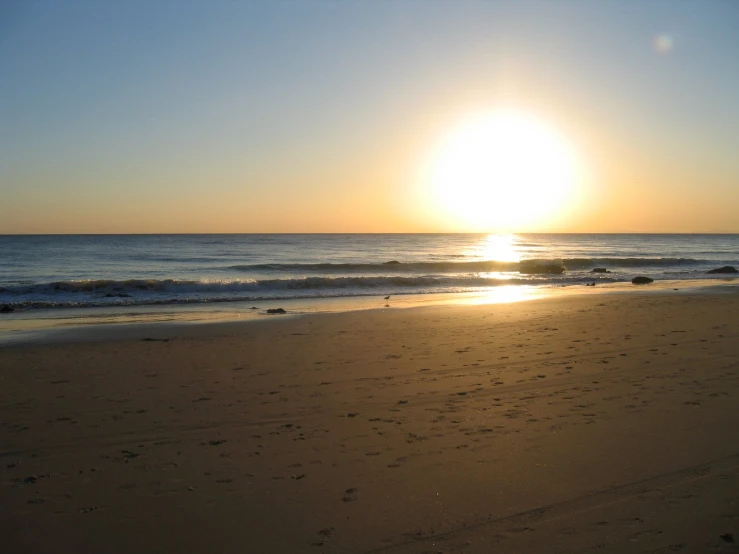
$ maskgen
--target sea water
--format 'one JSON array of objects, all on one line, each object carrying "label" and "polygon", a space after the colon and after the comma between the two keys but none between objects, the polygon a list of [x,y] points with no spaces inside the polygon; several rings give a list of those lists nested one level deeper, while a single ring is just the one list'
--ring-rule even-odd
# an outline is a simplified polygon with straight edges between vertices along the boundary
[{"label": "sea water", "polygon": [[[726,265],[739,266],[739,235],[575,234],[527,234],[505,235],[463,234],[230,234],[222,235],[0,235],[0,305],[25,313],[71,308],[195,305],[206,307],[225,302],[245,302],[382,297],[390,295],[425,295],[492,291],[501,286],[560,287],[629,281],[636,275],[673,280],[727,277],[705,273],[711,269]],[[562,262],[566,270],[559,274],[524,274],[518,270],[532,260],[542,264]],[[606,268],[609,273],[593,273],[594,268]]]}]

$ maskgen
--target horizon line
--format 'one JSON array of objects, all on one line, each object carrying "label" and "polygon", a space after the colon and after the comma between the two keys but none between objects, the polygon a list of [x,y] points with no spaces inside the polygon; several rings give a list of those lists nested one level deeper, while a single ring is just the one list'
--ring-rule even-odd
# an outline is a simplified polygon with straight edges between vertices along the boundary
[{"label": "horizon line", "polygon": [[122,232],[82,232],[60,233],[0,233],[0,237],[37,236],[191,236],[224,235],[739,235],[739,232],[722,231],[652,232],[624,231],[590,232],[585,231],[569,232],[522,232],[512,231],[508,232],[462,231],[427,231],[405,232],[342,232],[337,232],[132,232],[128,233]]}]

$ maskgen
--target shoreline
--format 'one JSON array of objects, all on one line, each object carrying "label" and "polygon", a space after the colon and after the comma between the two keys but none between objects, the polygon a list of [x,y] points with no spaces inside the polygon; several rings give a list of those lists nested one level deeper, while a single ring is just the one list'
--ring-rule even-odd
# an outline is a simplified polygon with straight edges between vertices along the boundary
[{"label": "shoreline", "polygon": [[[176,336],[178,332],[197,333],[197,328],[253,323],[274,318],[282,319],[309,315],[391,309],[411,309],[443,305],[480,305],[505,304],[554,298],[587,295],[626,294],[717,294],[739,290],[739,279],[728,277],[719,279],[661,280],[645,286],[622,282],[598,284],[595,288],[578,285],[556,286],[538,286],[516,285],[495,287],[485,292],[444,293],[393,295],[389,301],[377,296],[360,296],[238,302],[220,302],[204,304],[181,304],[67,308],[22,311],[0,315],[0,348],[19,344],[113,340],[117,337]],[[287,314],[268,314],[267,309],[285,307]]]}]

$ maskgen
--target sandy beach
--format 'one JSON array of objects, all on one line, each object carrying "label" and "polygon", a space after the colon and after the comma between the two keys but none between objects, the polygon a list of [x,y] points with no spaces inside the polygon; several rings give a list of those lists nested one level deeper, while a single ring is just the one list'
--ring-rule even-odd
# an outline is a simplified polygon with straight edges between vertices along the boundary
[{"label": "sandy beach", "polygon": [[160,328],[155,334],[98,341],[0,347],[0,478],[2,551],[6,553],[256,552],[271,553],[325,552],[348,553],[732,552],[739,550],[739,336],[736,326],[739,294],[733,292],[591,294],[495,305],[422,307],[273,318],[245,324]]}]

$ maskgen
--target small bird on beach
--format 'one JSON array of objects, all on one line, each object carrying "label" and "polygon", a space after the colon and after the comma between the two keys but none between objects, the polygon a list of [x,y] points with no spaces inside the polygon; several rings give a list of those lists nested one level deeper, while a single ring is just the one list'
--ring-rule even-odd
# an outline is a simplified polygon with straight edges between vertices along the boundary
[{"label": "small bird on beach", "polygon": [[386,300],[390,299],[390,296],[387,296],[383,298]]}]

